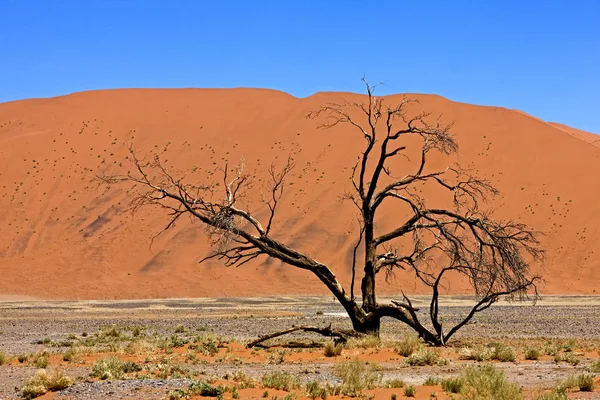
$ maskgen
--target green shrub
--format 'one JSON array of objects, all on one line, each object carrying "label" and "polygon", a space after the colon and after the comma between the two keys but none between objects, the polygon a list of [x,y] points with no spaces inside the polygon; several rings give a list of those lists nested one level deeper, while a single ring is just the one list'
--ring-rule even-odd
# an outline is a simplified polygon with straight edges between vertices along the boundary
[{"label": "green shrub", "polygon": [[502,362],[513,362],[516,360],[516,356],[511,348],[501,343],[496,343],[489,345],[492,349],[491,359],[496,360]]},{"label": "green shrub", "polygon": [[488,348],[480,346],[470,347],[461,348],[458,353],[459,355],[459,359],[465,360],[482,361],[486,361],[491,359],[493,351],[493,349]]},{"label": "green shrub", "polygon": [[357,394],[364,389],[372,389],[381,381],[382,375],[378,372],[373,370],[373,368],[367,368],[365,364],[356,359],[352,360],[353,361],[337,364],[334,368],[334,374],[342,380],[341,390],[342,394],[353,396]]},{"label": "green shrub", "polygon": [[437,350],[430,348],[424,348],[413,354],[406,359],[406,363],[411,366],[423,366],[444,365],[448,364],[448,360],[440,357],[440,356]]},{"label": "green shrub", "polygon": [[449,393],[453,393],[457,394],[462,392],[464,385],[464,380],[460,377],[456,378],[453,378],[445,379],[441,381],[441,386],[444,391]]},{"label": "green shrub", "polygon": [[325,345],[324,350],[324,355],[327,357],[335,357],[341,355],[343,349],[343,345],[334,343],[335,342],[329,342]]},{"label": "green shrub", "polygon": [[300,383],[298,379],[288,373],[277,371],[263,376],[262,381],[263,387],[268,388],[279,390],[289,391],[300,387]]},{"label": "green shrub", "polygon": [[407,397],[414,397],[416,393],[416,389],[415,386],[411,385],[409,385],[404,388],[404,395]]},{"label": "green shrub", "polygon": [[540,352],[539,349],[535,348],[527,348],[524,353],[524,358],[527,360],[538,360],[540,356]]},{"label": "green shrub", "polygon": [[224,392],[222,388],[213,386],[209,384],[204,382],[198,381],[199,382],[194,382],[190,385],[188,390],[190,395],[194,395],[208,397],[217,397],[221,396]]},{"label": "green shrub", "polygon": [[491,365],[485,365],[478,367],[468,367],[461,377],[464,381],[463,394],[463,399],[474,400],[486,400],[490,399],[499,400],[522,400],[523,396],[518,385],[512,384],[507,382],[504,372]]},{"label": "green shrub", "polygon": [[322,400],[326,400],[328,395],[328,391],[326,387],[322,386],[318,381],[312,381],[307,383],[306,388],[307,394],[310,399],[315,400],[320,397]]},{"label": "green shrub", "polygon": [[413,335],[406,335],[396,344],[395,349],[398,354],[402,356],[407,357],[411,355],[416,351],[417,351],[420,345],[420,341],[418,337]]},{"label": "green shrub", "polygon": [[90,376],[98,378],[104,380],[108,379],[111,380],[119,380],[123,378],[125,372],[124,369],[124,364],[118,357],[114,356],[108,356],[110,357],[101,358],[96,361],[93,366]]},{"label": "green shrub", "polygon": [[430,376],[426,378],[423,384],[425,386],[435,386],[440,384],[441,382],[439,378]]},{"label": "green shrub", "polygon": [[60,370],[54,370],[48,371],[44,369],[40,369],[31,377],[27,380],[22,390],[22,394],[25,399],[32,399],[40,396],[50,391],[57,391],[62,390],[73,385],[74,381],[70,378],[65,376]]},{"label": "green shrub", "polygon": [[596,373],[600,373],[600,360],[597,360],[591,364],[589,368],[589,372]]},{"label": "green shrub", "polygon": [[391,379],[385,383],[385,387],[388,388],[403,388],[405,385],[404,381],[400,379]]},{"label": "green shrub", "polygon": [[570,388],[577,387],[580,391],[589,392],[593,391],[595,384],[594,385],[593,375],[581,374],[576,376],[570,377],[565,384],[565,388]]}]

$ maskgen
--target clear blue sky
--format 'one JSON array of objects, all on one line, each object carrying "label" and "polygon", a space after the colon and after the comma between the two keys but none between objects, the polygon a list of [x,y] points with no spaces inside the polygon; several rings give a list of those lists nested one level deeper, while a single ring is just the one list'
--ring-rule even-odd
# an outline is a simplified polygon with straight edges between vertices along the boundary
[{"label": "clear blue sky", "polygon": [[457,101],[517,108],[546,120],[556,121],[600,134],[600,0],[406,1],[307,1],[61,0],[0,0],[0,102],[31,97],[44,97],[91,89],[134,87],[264,87],[282,90],[301,97],[320,91],[361,91],[360,77],[365,73],[371,82],[386,81],[381,93],[415,92],[439,94]]}]

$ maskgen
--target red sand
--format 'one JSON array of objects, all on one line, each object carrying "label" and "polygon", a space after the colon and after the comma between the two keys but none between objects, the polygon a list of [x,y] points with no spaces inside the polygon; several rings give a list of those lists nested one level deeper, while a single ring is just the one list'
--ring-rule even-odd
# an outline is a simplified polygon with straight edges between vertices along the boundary
[{"label": "red sand", "polygon": [[[0,104],[0,258],[0,294],[55,299],[87,299],[314,294],[327,293],[310,273],[262,259],[239,268],[226,268],[214,262],[199,265],[197,261],[209,252],[201,226],[183,220],[172,230],[155,240],[150,250],[150,239],[167,222],[162,212],[146,208],[134,216],[117,212],[127,205],[126,194],[118,187],[106,191],[91,181],[94,173],[108,165],[115,169],[124,160],[127,146],[132,141],[139,150],[162,149],[170,141],[166,164],[181,168],[199,167],[209,169],[228,158],[234,163],[244,154],[248,170],[263,176],[272,159],[282,160],[291,152],[298,164],[293,186],[286,193],[275,230],[276,237],[330,265],[345,285],[349,284],[349,259],[356,229],[352,205],[338,202],[338,196],[349,187],[349,171],[363,143],[359,135],[342,127],[326,131],[315,129],[320,122],[304,118],[308,112],[328,101],[360,98],[351,94],[321,93],[302,100],[271,90],[235,89],[135,90],[92,91],[48,99],[36,99]],[[444,114],[445,121],[455,121],[454,129],[461,148],[458,160],[494,182],[502,194],[490,205],[499,217],[520,219],[546,234],[542,241],[548,252],[542,271],[547,281],[540,291],[555,294],[593,294],[600,279],[600,185],[600,148],[589,144],[590,134],[554,124],[547,123],[513,110],[456,103],[438,96],[416,95],[425,109]],[[394,286],[380,285],[384,293],[423,292],[409,274],[399,273]],[[381,230],[389,226],[396,211],[387,209],[380,219]],[[464,293],[465,287],[459,282],[450,282],[447,293]],[[432,163],[444,167],[448,162],[437,156]],[[265,209],[253,208],[263,218]]]}]

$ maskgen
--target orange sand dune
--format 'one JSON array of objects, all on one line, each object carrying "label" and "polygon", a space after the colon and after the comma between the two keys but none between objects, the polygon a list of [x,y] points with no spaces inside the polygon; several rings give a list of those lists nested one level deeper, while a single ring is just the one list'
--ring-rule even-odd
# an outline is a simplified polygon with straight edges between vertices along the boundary
[{"label": "orange sand dune", "polygon": [[595,146],[600,147],[600,135],[594,134],[584,131],[579,130],[559,123],[553,122],[549,122],[549,124],[574,136],[591,144]]},{"label": "orange sand dune", "polygon": [[[91,181],[96,171],[119,169],[131,142],[141,151],[165,151],[166,164],[175,169],[211,170],[228,159],[234,162],[244,155],[247,169],[256,175],[252,196],[260,195],[261,180],[271,160],[282,161],[291,153],[298,163],[292,185],[286,193],[274,230],[276,237],[330,265],[344,284],[349,285],[349,259],[357,229],[352,205],[337,200],[349,186],[349,171],[362,145],[362,139],[346,127],[318,131],[319,121],[305,119],[306,114],[328,101],[361,100],[358,95],[323,92],[302,100],[277,91],[249,89],[128,90],[84,92],[50,99],[35,99],[0,104],[0,253],[1,295],[58,299],[88,299],[315,294],[326,293],[317,280],[308,273],[263,258],[239,268],[226,268],[215,261],[197,264],[209,250],[202,226],[186,220],[149,243],[167,221],[161,212],[146,208],[133,216],[126,212],[127,198],[123,187],[104,188]],[[499,217],[520,219],[546,234],[542,240],[548,252],[544,265],[535,267],[547,277],[542,293],[594,293],[600,278],[600,150],[558,127],[508,109],[456,103],[438,96],[415,95],[424,107],[452,122],[462,150],[456,159],[494,182],[502,194],[490,205]],[[408,273],[399,273],[393,286],[381,285],[385,293],[423,292]],[[389,228],[400,212],[387,208],[378,222],[381,229]],[[449,281],[448,293],[465,293],[464,283]],[[431,161],[438,168],[447,162],[438,156]],[[265,217],[265,208],[252,206],[259,217]]]}]

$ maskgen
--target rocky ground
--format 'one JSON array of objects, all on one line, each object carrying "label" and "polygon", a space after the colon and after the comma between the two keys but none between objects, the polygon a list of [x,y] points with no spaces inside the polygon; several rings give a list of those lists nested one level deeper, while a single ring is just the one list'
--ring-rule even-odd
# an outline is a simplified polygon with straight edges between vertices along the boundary
[{"label": "rocky ground", "polygon": [[[304,382],[315,381],[335,383],[334,365],[340,362],[340,357],[324,358],[322,349],[303,350],[285,349],[255,351],[243,350],[243,344],[263,334],[296,325],[334,326],[340,328],[349,326],[341,308],[330,298],[316,297],[282,298],[144,300],[140,301],[88,301],[0,302],[0,349],[10,360],[0,367],[0,399],[21,398],[23,383],[39,369],[33,362],[17,362],[18,355],[49,353],[49,368],[58,367],[75,380],[76,384],[64,390],[46,395],[53,398],[86,399],[116,398],[131,399],[166,399],[170,390],[187,388],[199,375],[216,379],[239,370],[257,381],[266,374],[278,371],[288,372]],[[519,384],[529,396],[540,388],[552,388],[570,376],[585,372],[600,356],[600,301],[593,297],[554,297],[544,299],[534,306],[503,303],[483,313],[461,331],[449,348],[442,350],[442,355],[450,360],[447,365],[407,367],[404,359],[385,347],[344,350],[345,360],[355,356],[366,362],[376,362],[384,381],[400,379],[424,392],[420,385],[429,376],[444,378],[459,375],[467,366],[478,362],[459,360],[459,349],[466,346],[483,345],[489,342],[501,342],[512,347],[517,355],[517,362],[494,362],[496,366],[505,371],[509,381]],[[215,358],[202,358],[186,364],[186,372],[162,377],[156,375],[139,378],[130,374],[123,380],[91,378],[90,373],[92,366],[99,356],[95,351],[87,351],[79,362],[64,362],[61,355],[77,344],[79,349],[85,339],[112,327],[131,332],[137,329],[157,337],[178,335],[187,340],[211,332],[216,336],[235,340],[236,345]],[[570,339],[575,362],[558,362],[546,354],[535,361],[524,360],[522,352],[528,346],[543,346],[548,343],[565,343]],[[444,323],[449,326],[468,311],[469,298],[453,297],[444,300]],[[382,338],[389,348],[408,332],[403,326],[387,320],[382,327]],[[295,334],[287,339],[308,342],[324,339],[308,334]],[[600,398],[600,392],[586,393],[572,390],[569,398]],[[240,392],[241,398],[262,397],[263,393],[248,389]],[[389,398],[390,394],[383,389],[371,394],[378,398]],[[185,363],[184,354],[176,352],[180,361]],[[146,353],[145,362],[155,362]],[[417,299],[415,303],[425,305],[424,299]],[[109,353],[125,354],[121,349]],[[139,356],[135,361],[144,364]],[[397,393],[402,399],[402,389]]]}]

